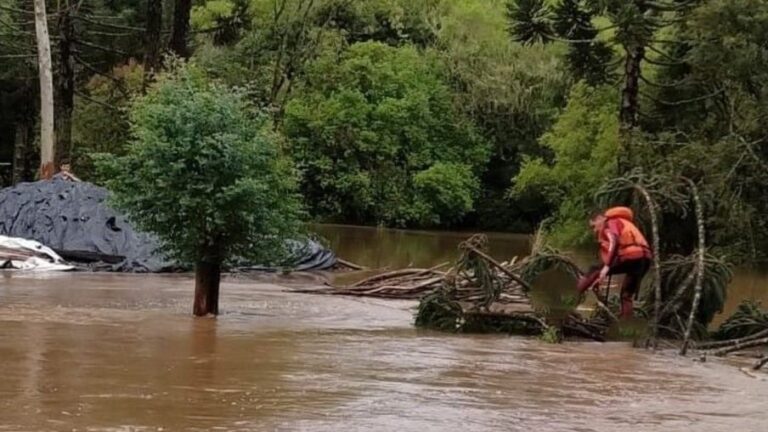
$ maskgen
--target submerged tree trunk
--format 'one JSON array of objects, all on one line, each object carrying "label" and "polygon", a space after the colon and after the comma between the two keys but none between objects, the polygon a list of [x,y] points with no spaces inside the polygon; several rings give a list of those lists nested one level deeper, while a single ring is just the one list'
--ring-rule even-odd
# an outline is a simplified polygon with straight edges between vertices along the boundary
[{"label": "submerged tree trunk", "polygon": [[639,92],[639,84],[641,72],[641,63],[645,54],[645,48],[641,46],[637,47],[626,47],[627,51],[624,70],[624,81],[621,93],[621,104],[619,116],[620,122],[620,128],[618,160],[618,175],[622,175],[631,170],[634,163],[633,156],[633,137],[638,124],[639,104],[638,98]]},{"label": "submerged tree trunk", "polygon": [[195,273],[195,291],[193,313],[195,316],[218,315],[219,310],[218,308],[221,272],[221,264],[201,261],[196,264]]},{"label": "submerged tree trunk", "polygon": [[157,71],[160,59],[162,16],[162,0],[147,0],[147,6],[146,17],[147,19],[144,40],[145,53],[144,60],[144,68],[143,87],[145,89],[153,74]]},{"label": "submerged tree trunk", "polygon": [[175,0],[173,19],[172,31],[169,48],[177,55],[185,59],[189,57],[189,52],[187,44],[187,40],[189,31],[189,25],[191,6],[191,0]]},{"label": "submerged tree trunk", "polygon": [[58,73],[56,77],[55,131],[56,143],[54,155],[54,169],[59,170],[63,162],[69,163],[70,155],[72,148],[71,138],[72,134],[72,119],[74,107],[74,93],[75,73],[72,54],[72,45],[74,34],[70,5],[66,2],[59,8],[57,21],[59,37],[58,46]]},{"label": "submerged tree trunk", "polygon": [[37,42],[40,89],[40,153],[41,159],[39,178],[46,179],[51,178],[54,173],[54,108],[51,52],[45,5],[45,0],[34,0],[36,38]]}]

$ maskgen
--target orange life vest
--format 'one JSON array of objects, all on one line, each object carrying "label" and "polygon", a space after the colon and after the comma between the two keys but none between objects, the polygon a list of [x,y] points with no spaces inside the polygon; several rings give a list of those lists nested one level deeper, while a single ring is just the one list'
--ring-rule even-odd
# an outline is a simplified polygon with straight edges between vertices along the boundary
[{"label": "orange life vest", "polygon": [[[613,207],[604,212],[606,219],[605,225],[598,235],[598,240],[600,244],[600,253],[603,263],[607,265],[612,265],[631,260],[652,257],[651,251],[647,241],[641,232],[633,222],[634,216],[632,210],[626,207]],[[617,241],[618,243],[615,257],[610,256],[610,247],[609,224],[611,220],[617,220],[621,228],[619,234]]]}]

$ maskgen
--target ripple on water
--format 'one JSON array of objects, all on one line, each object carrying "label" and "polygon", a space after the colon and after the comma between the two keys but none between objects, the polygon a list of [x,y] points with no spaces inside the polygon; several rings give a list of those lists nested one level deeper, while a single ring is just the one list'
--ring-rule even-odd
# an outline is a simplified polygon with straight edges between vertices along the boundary
[{"label": "ripple on water", "polygon": [[674,356],[633,349],[624,344],[569,343],[549,346],[534,339],[481,335],[449,335],[413,329],[411,303],[377,301],[291,294],[276,285],[237,281],[224,283],[222,290],[224,314],[217,320],[189,318],[193,281],[188,277],[71,274],[44,278],[6,277],[0,289],[0,356],[3,360],[4,379],[0,381],[0,430],[28,431],[47,430],[179,430],[444,431],[663,431],[676,430],[765,432],[767,421],[768,386],[720,363],[697,363]]}]

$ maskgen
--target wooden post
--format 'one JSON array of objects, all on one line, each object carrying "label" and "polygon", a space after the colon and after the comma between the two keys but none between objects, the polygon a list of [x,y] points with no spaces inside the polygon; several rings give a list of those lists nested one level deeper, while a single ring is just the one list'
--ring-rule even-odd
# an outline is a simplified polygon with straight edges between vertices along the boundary
[{"label": "wooden post", "polygon": [[48,30],[45,0],[34,0],[36,38],[37,42],[40,89],[40,129],[41,133],[40,140],[41,152],[40,179],[50,179],[54,173],[54,112],[53,89],[52,66],[50,40]]}]

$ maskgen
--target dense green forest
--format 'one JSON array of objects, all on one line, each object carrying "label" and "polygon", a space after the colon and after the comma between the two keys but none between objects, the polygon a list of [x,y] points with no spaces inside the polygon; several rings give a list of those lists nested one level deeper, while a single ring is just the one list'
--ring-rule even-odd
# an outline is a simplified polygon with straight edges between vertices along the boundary
[{"label": "dense green forest", "polygon": [[[758,258],[768,244],[766,177],[768,106],[768,2],[759,0],[320,0],[59,0],[47,4],[52,53],[57,165],[70,161],[77,176],[97,182],[92,155],[99,153],[123,154],[130,141],[128,110],[134,97],[145,92],[173,55],[190,61],[210,79],[244,94],[253,110],[267,117],[267,127],[297,169],[306,208],[315,220],[402,227],[469,228],[530,232],[546,219],[555,240],[572,246],[587,236],[585,219],[595,205],[595,191],[610,178],[640,172],[670,178],[686,177],[698,184],[706,209],[709,244],[725,249],[733,257]],[[39,86],[33,5],[27,0],[0,0],[0,167],[4,184],[36,178],[39,162]],[[690,247],[696,233],[673,229],[665,241]],[[673,209],[663,213],[667,225],[688,217]]]}]

